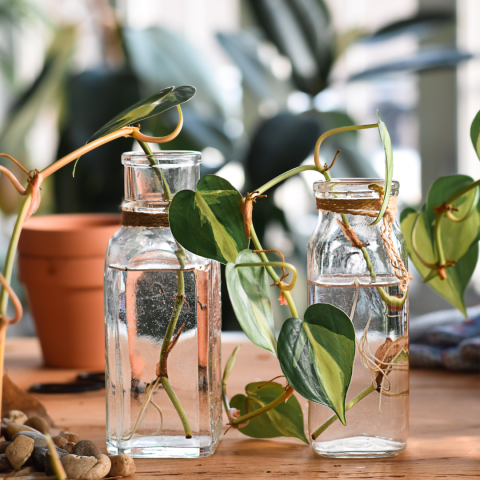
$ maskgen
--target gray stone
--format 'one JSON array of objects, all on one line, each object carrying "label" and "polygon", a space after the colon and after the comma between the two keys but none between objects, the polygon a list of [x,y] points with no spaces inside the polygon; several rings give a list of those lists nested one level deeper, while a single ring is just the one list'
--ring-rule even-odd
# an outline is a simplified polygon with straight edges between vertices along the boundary
[{"label": "gray stone", "polygon": [[36,471],[40,472],[44,472],[45,470],[45,458],[48,451],[49,451],[48,448],[39,448],[35,450],[34,451],[32,455],[33,461],[33,465]]},{"label": "gray stone", "polygon": [[101,452],[97,445],[93,441],[87,440],[81,440],[74,446],[73,450],[73,454],[79,456],[93,456],[95,457],[101,454]]},{"label": "gray stone", "polygon": [[22,431],[24,432],[19,432],[14,435],[13,434],[12,440],[14,440],[20,435],[21,435],[25,436],[34,440],[34,449],[41,448],[48,448],[48,446],[45,435],[44,435],[39,432],[38,432]]}]

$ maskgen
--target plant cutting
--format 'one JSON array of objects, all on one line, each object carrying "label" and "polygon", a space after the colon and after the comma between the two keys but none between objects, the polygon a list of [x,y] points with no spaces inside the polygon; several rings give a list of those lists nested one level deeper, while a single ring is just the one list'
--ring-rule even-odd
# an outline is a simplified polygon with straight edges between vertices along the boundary
[{"label": "plant cutting", "polygon": [[[230,401],[227,394],[227,380],[232,370],[237,350],[228,360],[223,379],[223,399],[230,426],[249,436],[264,438],[279,436],[294,436],[306,442],[301,410],[293,394],[295,390],[313,403],[327,407],[333,414],[311,430],[313,441],[337,420],[346,425],[346,412],[374,392],[391,397],[406,397],[409,389],[392,392],[392,372],[408,372],[408,347],[405,329],[393,339],[388,337],[371,352],[367,323],[363,336],[358,340],[352,321],[356,312],[357,301],[364,302],[362,292],[367,283],[375,292],[375,302],[380,302],[386,312],[397,311],[395,315],[403,327],[410,275],[392,227],[395,220],[397,190],[392,198],[393,153],[387,128],[378,114],[378,124],[348,126],[328,131],[319,138],[315,147],[315,164],[295,168],[273,179],[254,191],[243,196],[224,179],[211,175],[201,178],[195,191],[181,191],[174,196],[169,211],[169,219],[173,235],[184,248],[194,253],[226,264],[226,277],[230,299],[242,329],[253,343],[277,356],[287,383],[286,388],[272,381],[246,385],[246,395],[236,395]],[[350,255],[359,254],[368,278],[352,279],[353,304],[349,313],[335,305],[314,302],[301,317],[291,295],[297,276],[295,266],[285,262],[280,251],[281,261],[270,261],[266,254],[272,252],[263,248],[256,234],[252,218],[253,207],[272,186],[307,169],[323,174],[327,191],[323,199],[317,198],[317,207],[323,211],[338,212],[337,229],[352,252],[343,252],[342,260],[347,261]],[[329,136],[347,131],[378,128],[385,151],[385,181],[377,179],[367,182],[368,199],[354,203],[345,199],[345,192],[336,192],[330,173],[335,157],[330,166],[321,164],[319,154],[321,144]],[[275,332],[269,294],[269,275],[280,294],[279,301],[290,309],[291,318],[285,322],[277,339]],[[351,381],[356,350],[369,377],[360,392],[346,404],[346,397]],[[351,218],[357,215],[368,218],[367,226],[378,234],[377,244],[369,248],[370,244],[361,240],[352,225]],[[385,264],[394,280],[393,287],[383,281],[385,275],[377,270],[380,266],[373,256],[379,245],[385,250]],[[388,454],[400,453],[404,447],[391,450]],[[291,281],[286,283],[287,269],[291,274]],[[251,240],[254,249],[244,248]],[[281,275],[276,273],[275,268],[281,269]]]},{"label": "plant cutting", "polygon": [[[14,260],[21,231],[26,220],[35,213],[39,206],[41,199],[41,187],[45,179],[63,167],[98,147],[121,137],[132,137],[147,149],[145,142],[165,143],[177,136],[182,128],[183,120],[180,105],[194,96],[195,88],[188,86],[175,88],[171,87],[162,90],[137,103],[120,114],[94,134],[91,140],[84,146],[65,156],[41,171],[37,170],[28,171],[14,158],[7,154],[0,155],[9,159],[22,169],[26,176],[27,182],[25,188],[11,171],[4,166],[0,166],[0,170],[10,181],[18,192],[25,197],[16,221],[8,249],[3,275],[0,274],[0,280],[2,287],[0,298],[0,396],[2,391],[3,365],[6,332],[9,324],[17,322],[22,317],[22,306],[10,285]],[[172,107],[177,107],[179,114],[178,125],[170,135],[163,137],[153,137],[142,134],[138,122],[163,112]],[[11,318],[7,316],[7,310],[8,298],[10,298],[15,310],[15,315]],[[162,349],[163,354],[173,347],[169,339],[165,339],[165,345]],[[172,391],[172,402],[175,395]],[[181,304],[175,308],[181,308]]]}]

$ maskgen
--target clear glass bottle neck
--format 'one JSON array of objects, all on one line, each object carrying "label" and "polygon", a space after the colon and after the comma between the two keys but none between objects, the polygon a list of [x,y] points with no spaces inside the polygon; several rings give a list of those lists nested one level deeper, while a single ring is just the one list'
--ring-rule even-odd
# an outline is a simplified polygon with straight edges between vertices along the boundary
[{"label": "clear glass bottle neck", "polygon": [[176,151],[154,152],[153,156],[147,156],[142,152],[127,152],[122,155],[122,162],[125,168],[125,195],[121,210],[149,213],[163,213],[174,195],[184,189],[195,190],[198,179],[199,181],[201,156],[200,152]]}]

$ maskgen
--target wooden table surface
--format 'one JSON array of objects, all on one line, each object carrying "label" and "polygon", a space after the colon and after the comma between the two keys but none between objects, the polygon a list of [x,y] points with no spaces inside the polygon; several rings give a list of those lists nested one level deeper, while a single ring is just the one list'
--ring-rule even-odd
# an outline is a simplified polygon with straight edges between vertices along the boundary
[{"label": "wooden table surface", "polygon": [[[296,439],[262,440],[250,439],[231,429],[223,438],[214,456],[200,459],[136,459],[137,473],[130,480],[148,479],[153,477],[183,479],[265,479],[274,477],[364,479],[401,478],[405,479],[458,478],[480,479],[480,376],[473,374],[455,374],[438,371],[416,371],[411,371],[410,400],[410,435],[406,452],[394,458],[351,460],[323,458],[315,454],[312,449]],[[94,440],[105,453],[105,392],[101,391],[70,395],[37,395],[59,427],[78,433],[81,437]],[[37,382],[63,382],[73,380],[79,371],[71,370],[56,370],[43,367],[39,345],[36,339],[9,339],[6,346],[6,368],[13,381],[24,389]],[[229,380],[229,396],[244,392],[244,386],[250,382],[270,379],[279,373],[278,363],[273,356],[243,341],[235,368]],[[223,341],[222,352],[224,362],[236,344]],[[300,402],[306,413],[306,400],[300,398]]]}]

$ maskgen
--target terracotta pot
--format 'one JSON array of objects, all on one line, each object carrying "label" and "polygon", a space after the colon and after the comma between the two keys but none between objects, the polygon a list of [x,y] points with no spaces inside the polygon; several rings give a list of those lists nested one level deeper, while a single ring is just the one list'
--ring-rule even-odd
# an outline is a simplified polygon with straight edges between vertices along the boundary
[{"label": "terracotta pot", "polygon": [[46,365],[54,367],[69,368],[104,368],[105,362],[103,286],[105,253],[109,239],[120,228],[120,215],[108,214],[68,214],[32,217],[24,226],[19,243],[19,278],[26,287],[32,312]]}]

